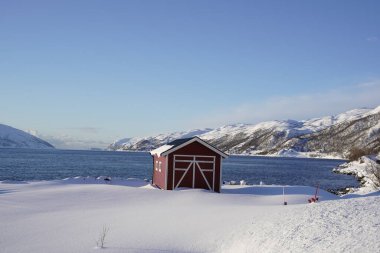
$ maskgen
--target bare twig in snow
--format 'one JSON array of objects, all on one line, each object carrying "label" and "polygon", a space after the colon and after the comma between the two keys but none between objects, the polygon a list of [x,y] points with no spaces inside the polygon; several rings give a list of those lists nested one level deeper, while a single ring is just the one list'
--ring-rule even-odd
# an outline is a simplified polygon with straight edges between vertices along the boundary
[{"label": "bare twig in snow", "polygon": [[100,248],[104,248],[104,246],[106,242],[105,240],[107,236],[109,231],[109,227],[108,227],[105,225],[104,225],[97,241],[96,242],[97,247]]}]

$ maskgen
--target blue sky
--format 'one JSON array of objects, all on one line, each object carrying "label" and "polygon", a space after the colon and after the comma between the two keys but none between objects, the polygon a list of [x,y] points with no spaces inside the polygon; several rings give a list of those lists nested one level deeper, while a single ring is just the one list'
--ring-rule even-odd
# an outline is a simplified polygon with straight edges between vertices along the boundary
[{"label": "blue sky", "polygon": [[380,1],[349,1],[345,0],[327,1],[177,1],[21,1],[0,1],[0,119],[2,123],[25,130],[32,130],[61,147],[79,148],[104,145],[118,138],[140,136],[193,128],[214,127],[232,123],[254,123],[264,120],[293,118],[303,119],[332,114],[359,107],[374,107],[380,104]]}]

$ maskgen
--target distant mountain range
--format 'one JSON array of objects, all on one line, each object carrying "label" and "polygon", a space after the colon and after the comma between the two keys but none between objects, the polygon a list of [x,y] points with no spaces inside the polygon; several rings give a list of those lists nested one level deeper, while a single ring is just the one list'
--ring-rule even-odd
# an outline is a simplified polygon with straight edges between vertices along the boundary
[{"label": "distant mountain range", "polygon": [[109,145],[108,150],[144,151],[149,151],[175,139],[180,138],[185,138],[193,136],[198,136],[226,152],[230,154],[289,156],[322,157],[330,156],[345,158],[352,147],[365,148],[370,148],[374,150],[380,151],[380,106],[374,109],[357,109],[348,111],[335,116],[329,116],[299,121],[295,120],[277,121],[270,121],[257,124],[242,124],[228,125],[213,129],[199,129],[188,131],[138,138],[126,138],[115,142]]},{"label": "distant mountain range", "polygon": [[54,148],[54,146],[47,142],[41,139],[23,131],[3,124],[0,124],[0,148],[28,148],[45,149]]}]

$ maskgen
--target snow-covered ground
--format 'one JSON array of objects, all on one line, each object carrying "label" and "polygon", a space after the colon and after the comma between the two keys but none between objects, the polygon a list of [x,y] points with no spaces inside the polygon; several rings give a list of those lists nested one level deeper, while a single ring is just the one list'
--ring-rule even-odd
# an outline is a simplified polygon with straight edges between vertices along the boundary
[{"label": "snow-covered ground", "polygon": [[302,152],[296,151],[293,149],[283,149],[273,154],[266,155],[264,156],[283,157],[302,158],[312,158],[331,159],[343,159],[341,155],[335,154],[324,154],[317,152]]},{"label": "snow-covered ground", "polygon": [[[351,174],[356,176],[360,180],[362,184],[360,188],[354,188],[350,190],[350,193],[361,194],[366,194],[378,191],[380,190],[380,165],[375,161],[380,160],[380,156],[376,157],[377,156],[363,156],[357,161],[348,162],[341,165],[334,169],[335,172],[345,174]],[[379,170],[377,173],[378,177],[375,176],[376,170]]]},{"label": "snow-covered ground", "polygon": [[[314,192],[314,188],[299,186],[285,186],[287,206],[283,206],[282,186],[247,186],[227,185],[223,187],[221,195],[203,190],[185,189],[173,191],[166,191],[155,189],[146,182],[137,180],[113,180],[107,183],[102,179],[98,180],[90,178],[75,178],[65,180],[21,183],[5,182],[0,183],[0,253],[27,252],[138,252],[323,252],[377,252],[380,247],[380,194],[376,193],[369,195],[351,195],[341,198],[324,191],[320,192],[320,202],[308,205],[307,200]],[[109,228],[104,249],[95,249],[96,242],[104,225]]]}]

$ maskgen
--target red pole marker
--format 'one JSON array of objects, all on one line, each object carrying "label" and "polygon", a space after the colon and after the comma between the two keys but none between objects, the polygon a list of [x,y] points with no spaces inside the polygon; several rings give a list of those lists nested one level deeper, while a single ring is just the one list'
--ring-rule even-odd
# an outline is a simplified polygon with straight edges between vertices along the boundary
[{"label": "red pole marker", "polygon": [[317,185],[314,197],[309,198],[308,201],[310,203],[314,203],[318,201],[319,199],[318,195],[319,189],[319,184],[317,184]]}]

